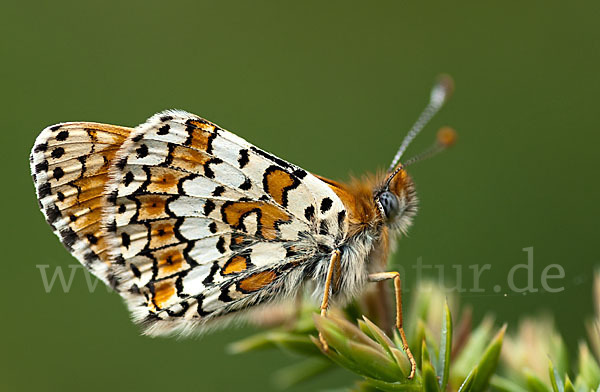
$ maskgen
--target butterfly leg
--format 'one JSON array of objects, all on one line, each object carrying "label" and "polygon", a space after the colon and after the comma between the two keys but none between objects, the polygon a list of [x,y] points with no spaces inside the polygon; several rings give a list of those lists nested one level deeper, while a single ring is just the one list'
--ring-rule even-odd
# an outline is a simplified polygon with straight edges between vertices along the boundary
[{"label": "butterfly leg", "polygon": [[[331,291],[331,286],[334,272],[340,262],[341,252],[336,249],[332,254],[329,263],[327,275],[325,283],[324,292],[322,302],[320,307],[321,311],[321,316],[326,316],[329,303],[329,299]],[[324,350],[327,351],[328,349],[328,345],[321,333],[319,333],[319,339],[321,343]]]},{"label": "butterfly leg", "polygon": [[379,282],[385,280],[393,279],[394,283],[396,303],[396,327],[399,332],[404,350],[408,358],[411,365],[411,370],[408,378],[411,379],[414,377],[416,369],[416,363],[408,345],[403,326],[402,303],[401,278],[399,272],[384,272],[380,273],[376,273],[369,275],[369,281],[374,282]]}]

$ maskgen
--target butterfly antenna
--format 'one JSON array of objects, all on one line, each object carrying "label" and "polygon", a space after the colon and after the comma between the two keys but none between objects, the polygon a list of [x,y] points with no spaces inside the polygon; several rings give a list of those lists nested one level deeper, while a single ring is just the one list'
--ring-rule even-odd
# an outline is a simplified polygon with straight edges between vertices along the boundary
[{"label": "butterfly antenna", "polygon": [[453,145],[457,139],[456,131],[452,128],[447,126],[442,128],[438,131],[435,143],[424,151],[408,159],[402,164],[398,165],[388,177],[382,189],[387,189],[390,183],[397,173],[409,166],[423,160],[431,157]]},{"label": "butterfly antenna", "polygon": [[442,127],[438,132],[436,139],[433,145],[424,151],[406,160],[402,166],[403,168],[411,165],[418,162],[431,157],[453,145],[457,141],[457,136],[456,132],[453,128],[449,127]]},{"label": "butterfly antenna", "polygon": [[436,83],[431,91],[429,103],[422,112],[413,126],[403,140],[401,145],[396,154],[387,172],[392,172],[409,145],[430,120],[440,109],[452,94],[454,87],[454,83],[452,79],[449,75],[440,75]]}]

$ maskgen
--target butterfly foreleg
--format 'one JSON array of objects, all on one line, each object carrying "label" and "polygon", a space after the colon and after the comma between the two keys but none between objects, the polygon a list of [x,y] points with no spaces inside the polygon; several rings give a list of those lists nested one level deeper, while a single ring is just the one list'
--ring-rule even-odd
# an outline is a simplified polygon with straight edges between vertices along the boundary
[{"label": "butterfly foreleg", "polygon": [[[322,302],[320,307],[321,311],[321,316],[326,317],[327,311],[329,304],[329,299],[331,294],[333,275],[336,268],[337,268],[340,261],[341,253],[340,251],[336,249],[333,252],[330,258],[324,289],[323,297]],[[319,333],[319,339],[325,351],[329,350],[328,349],[328,345],[321,333]]]},{"label": "butterfly foreleg", "polygon": [[403,326],[402,301],[401,279],[399,272],[386,272],[376,273],[369,275],[369,282],[378,282],[393,279],[395,292],[396,306],[396,327],[399,332],[404,350],[411,364],[411,370],[408,378],[411,379],[414,377],[416,369],[416,363],[408,345]]}]

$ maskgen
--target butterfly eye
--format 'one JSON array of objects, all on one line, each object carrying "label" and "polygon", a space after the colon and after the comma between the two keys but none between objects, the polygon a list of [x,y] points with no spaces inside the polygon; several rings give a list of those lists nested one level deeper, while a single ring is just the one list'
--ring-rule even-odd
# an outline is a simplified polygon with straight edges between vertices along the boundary
[{"label": "butterfly eye", "polygon": [[384,191],[379,195],[378,199],[381,206],[386,217],[389,219],[393,218],[398,212],[399,208],[399,204],[398,199],[392,192],[388,191]]}]

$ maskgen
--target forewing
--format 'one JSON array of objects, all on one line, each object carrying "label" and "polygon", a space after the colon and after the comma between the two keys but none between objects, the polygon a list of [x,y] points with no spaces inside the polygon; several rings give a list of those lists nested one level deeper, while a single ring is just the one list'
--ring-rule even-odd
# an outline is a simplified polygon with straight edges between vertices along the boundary
[{"label": "forewing", "polygon": [[304,170],[259,149],[231,133],[197,116],[182,111],[170,111],[155,115],[139,127],[124,144],[110,174],[106,220],[113,259],[120,266],[119,283],[137,320],[147,323],[150,333],[170,332],[174,329],[185,332],[208,321],[290,293],[302,282],[302,276],[291,276],[295,266],[331,251],[343,238],[346,228],[345,209],[336,194],[323,182]]},{"label": "forewing", "polygon": [[112,285],[113,280],[110,274],[110,261],[105,231],[102,224],[102,215],[105,202],[104,190],[108,179],[108,170],[119,149],[133,129],[96,123],[79,122],[54,125],[43,130],[36,140],[30,158],[31,169],[40,207],[47,221],[65,246],[79,261],[105,282]]}]

